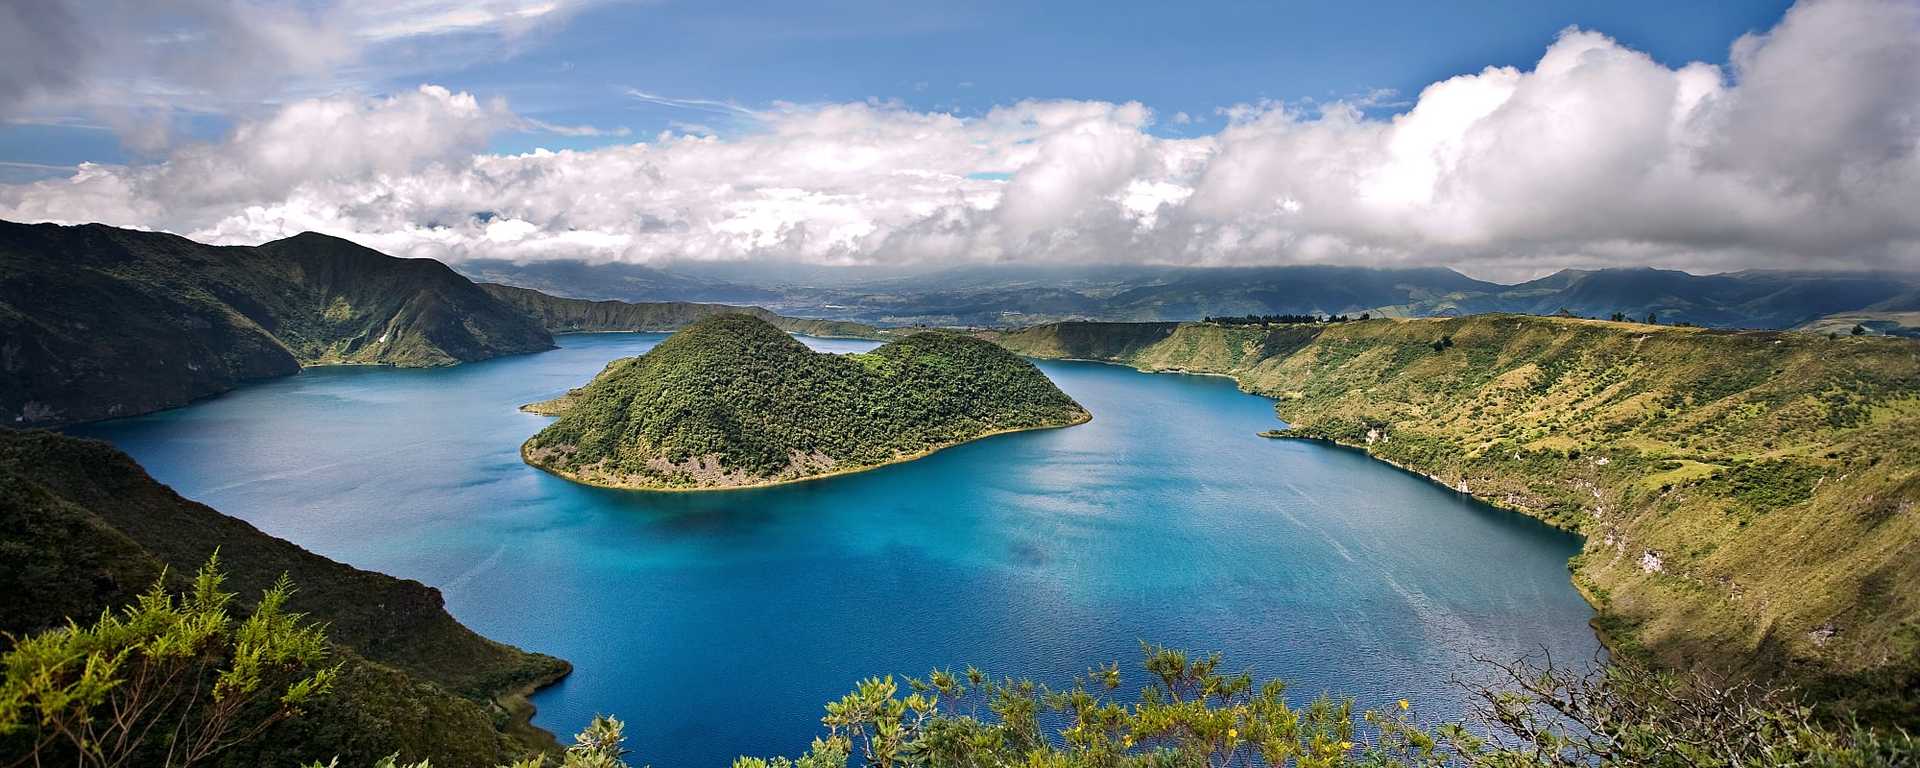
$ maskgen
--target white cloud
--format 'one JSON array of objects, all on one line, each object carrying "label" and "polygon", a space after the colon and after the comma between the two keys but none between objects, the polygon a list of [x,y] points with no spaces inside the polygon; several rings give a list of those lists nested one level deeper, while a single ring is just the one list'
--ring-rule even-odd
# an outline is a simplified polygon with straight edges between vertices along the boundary
[{"label": "white cloud", "polygon": [[522,119],[523,130],[569,137],[623,137],[631,135],[631,130],[625,127],[603,128],[590,125],[571,125],[557,124],[528,117]]},{"label": "white cloud", "polygon": [[509,43],[534,30],[555,24],[598,0],[347,0],[325,3],[285,0],[33,0],[0,4],[0,118],[61,119],[83,112],[108,123],[136,150],[157,151],[170,144],[172,123],[180,113],[240,114],[290,93],[322,93],[338,90],[370,54],[420,38],[481,37]]},{"label": "white cloud", "polygon": [[160,163],[130,167],[84,166],[70,178],[0,188],[0,217],[148,225],[218,242],[255,242],[315,228],[404,255],[615,260],[785,259],[832,263],[1058,260],[1224,264],[1305,262],[1454,264],[1485,275],[1525,275],[1560,266],[1628,261],[1691,268],[1920,265],[1920,221],[1909,213],[1920,190],[1920,6],[1905,1],[1831,0],[1797,5],[1773,31],[1737,42],[1730,66],[1665,66],[1598,33],[1568,29],[1531,68],[1491,68],[1429,85],[1402,115],[1370,119],[1358,103],[1332,103],[1310,111],[1270,103],[1232,107],[1219,133],[1189,140],[1153,136],[1153,113],[1136,103],[1038,101],[1007,105],[970,119],[877,103],[747,106],[632,91],[630,97],[742,118],[754,131],[723,140],[701,125],[602,150],[481,155],[489,134],[545,125],[512,114],[505,105],[431,87],[385,99],[341,96],[291,103],[273,118],[242,124],[225,143],[182,148]]},{"label": "white cloud", "polygon": [[340,14],[352,28],[356,37],[376,41],[480,31],[496,32],[510,36],[522,34],[536,25],[553,21],[576,11],[586,3],[581,0],[354,0],[343,4]]}]

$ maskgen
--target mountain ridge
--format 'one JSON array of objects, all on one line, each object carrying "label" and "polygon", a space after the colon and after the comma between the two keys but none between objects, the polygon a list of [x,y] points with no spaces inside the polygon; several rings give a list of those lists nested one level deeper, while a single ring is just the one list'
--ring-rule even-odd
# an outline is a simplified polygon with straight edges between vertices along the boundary
[{"label": "mountain ridge", "polygon": [[1620,313],[1638,319],[1653,314],[1665,321],[1716,327],[1790,328],[1829,314],[1865,309],[1920,292],[1920,271],[1826,272],[1802,270],[1753,270],[1705,275],[1648,267],[1571,269],[1510,285],[1476,279],[1444,267],[1370,267],[1319,265],[1188,267],[1141,265],[994,265],[915,271],[883,269],[872,279],[802,270],[788,276],[773,268],[755,284],[749,269],[718,270],[690,265],[682,276],[671,266],[646,268],[650,275],[671,275],[630,291],[622,276],[636,267],[578,262],[488,263],[485,280],[535,288],[551,294],[632,301],[729,301],[756,304],[785,315],[823,316],[881,326],[934,325],[1005,328],[1062,321],[1191,321],[1210,316],[1297,314],[1421,317],[1492,313],[1554,314],[1562,310],[1598,318]]},{"label": "mountain ridge", "polygon": [[67,226],[0,222],[0,368],[8,374],[0,385],[0,422],[13,426],[53,426],[151,412],[228,391],[244,383],[294,374],[304,365],[355,364],[437,366],[552,348],[550,334],[437,261],[390,257],[337,238],[310,233],[256,246],[207,246],[176,235],[92,225]]},{"label": "mountain ridge", "polygon": [[494,283],[480,283],[479,288],[533,317],[552,333],[585,332],[672,332],[708,316],[731,313],[748,314],[770,323],[786,332],[819,337],[883,340],[893,335],[867,324],[821,319],[784,317],[762,307],[696,302],[633,302],[618,300],[595,300],[557,297],[532,289]]}]

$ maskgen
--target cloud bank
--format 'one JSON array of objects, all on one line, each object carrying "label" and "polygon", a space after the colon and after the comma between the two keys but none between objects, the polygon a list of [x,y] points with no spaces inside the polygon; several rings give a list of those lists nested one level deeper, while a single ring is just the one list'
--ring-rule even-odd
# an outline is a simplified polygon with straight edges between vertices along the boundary
[{"label": "cloud bank", "polygon": [[325,4],[288,0],[22,0],[0,4],[0,119],[27,119],[47,113],[89,115],[117,132],[129,147],[144,152],[160,152],[172,143],[172,121],[183,114],[225,114],[294,92],[336,90],[372,57],[400,67],[417,46],[432,45],[441,64],[462,42],[489,41],[493,46],[466,46],[469,57],[487,54],[543,26],[566,19],[597,0],[343,0]]},{"label": "cloud bank", "polygon": [[225,142],[180,148],[160,162],[129,167],[85,165],[73,177],[0,188],[0,218],[99,222],[164,229],[219,243],[253,243],[312,229],[337,234],[392,253],[450,260],[576,258],[601,261],[782,260],[829,264],[1060,262],[1447,264],[1488,276],[1526,276],[1566,265],[1653,264],[1710,271],[1746,267],[1917,267],[1920,257],[1920,4],[1906,1],[1824,0],[1796,5],[1773,30],[1734,42],[1728,67],[1696,63],[1672,69],[1597,32],[1567,29],[1530,69],[1491,68],[1428,85],[1404,114],[1371,120],[1353,105],[1235,107],[1223,131],[1196,139],[1155,136],[1153,111],[1134,103],[1031,100],[967,119],[880,103],[781,105],[747,111],[756,130],[732,138],[675,134],[589,151],[485,154],[489,136],[529,125],[505,104],[431,86],[381,99],[349,94],[290,103],[271,117],[241,124]]}]

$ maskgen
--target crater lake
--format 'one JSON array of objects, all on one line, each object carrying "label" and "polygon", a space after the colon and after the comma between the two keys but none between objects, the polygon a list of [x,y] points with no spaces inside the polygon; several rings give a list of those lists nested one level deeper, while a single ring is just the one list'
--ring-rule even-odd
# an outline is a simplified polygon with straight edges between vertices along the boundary
[{"label": "crater lake", "polygon": [[[610,360],[645,352],[664,334],[561,335],[555,351],[439,369],[315,368],[169,412],[69,429],[113,442],[179,492],[314,551],[345,562],[438,586],[455,616],[485,636],[573,661],[574,675],[536,695],[537,723],[566,739],[598,712],[625,718],[636,761],[663,768],[728,765],[735,755],[799,754],[820,731],[821,708],[867,676],[974,667],[1061,687],[1101,662],[1120,662],[1128,695],[1142,683],[1141,642],[1225,653],[1226,668],[1285,678],[1296,703],[1328,691],[1376,708],[1407,697],[1424,716],[1459,715],[1468,694],[1453,682],[1487,677],[1474,655],[1504,660],[1551,652],[1555,661],[1589,665],[1599,653],[1587,606],[1569,583],[1565,560],[1579,551],[1579,537],[1486,505],[1345,448],[1256,436],[1279,425],[1268,400],[1240,392],[1227,378],[1155,374],[1095,363],[1041,362],[1037,365],[1095,417],[1083,426],[997,436],[869,472],[768,489],[696,493],[617,492],[574,484],[521,463],[517,447],[549,421],[516,409],[585,383]],[[869,350],[871,342],[804,339],[817,350]]]}]

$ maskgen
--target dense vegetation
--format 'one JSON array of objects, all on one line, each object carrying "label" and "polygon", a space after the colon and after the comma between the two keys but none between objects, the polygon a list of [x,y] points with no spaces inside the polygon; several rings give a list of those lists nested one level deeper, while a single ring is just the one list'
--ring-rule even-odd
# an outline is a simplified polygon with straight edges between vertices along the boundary
[{"label": "dense vegetation", "polygon": [[1197,324],[1058,324],[993,337],[1023,355],[1106,359],[1149,369],[1231,373],[1247,390],[1277,398],[1276,410],[1292,427],[1277,434],[1349,444],[1493,503],[1587,534],[1586,550],[1572,564],[1574,580],[1598,610],[1597,627],[1614,650],[1684,668],[1696,666],[1806,682],[1814,695],[1876,722],[1920,723],[1920,359],[1920,343],[1883,337],[1723,331],[1527,316],[1481,316],[1446,320],[1377,320],[1318,326],[1231,327]]},{"label": "dense vegetation", "polygon": [[858,356],[817,353],[765,321],[744,314],[723,314],[701,319],[642,356],[613,362],[588,385],[538,409],[561,417],[525,443],[522,453],[530,463],[582,482],[621,487],[660,488],[738,487],[850,471],[896,461],[997,432],[1069,425],[1086,420],[1089,415],[1031,364],[989,343],[949,332],[921,332]]},{"label": "dense vegetation", "polygon": [[1906,734],[1824,726],[1776,690],[1747,686],[1725,687],[1705,678],[1664,675],[1626,664],[1583,676],[1533,664],[1499,665],[1504,682],[1473,690],[1479,701],[1469,722],[1422,722],[1406,699],[1380,710],[1355,711],[1355,702],[1322,695],[1301,705],[1289,699],[1285,683],[1222,670],[1222,657],[1148,646],[1145,650],[1146,683],[1131,703],[1122,697],[1126,679],[1117,665],[1102,665],[1058,691],[1024,680],[995,679],[977,670],[935,670],[923,678],[869,678],[825,710],[826,731],[800,759],[741,758],[734,768],[838,768],[842,766],[1014,766],[1145,768],[1230,768],[1234,766],[1371,767],[1595,768],[1599,766],[1874,766],[1911,764],[1920,757],[1920,742]]},{"label": "dense vegetation", "polygon": [[186,594],[174,596],[162,578],[128,607],[104,613],[90,627],[73,624],[19,639],[0,659],[0,744],[19,749],[35,763],[73,763],[81,766],[162,765],[171,767],[204,764],[301,712],[301,707],[330,693],[336,669],[325,664],[328,652],[324,629],[285,609],[293,587],[284,579],[265,591],[246,617],[236,616],[215,556],[200,570]]},{"label": "dense vegetation", "polygon": [[677,330],[698,320],[718,314],[747,314],[761,319],[786,332],[820,337],[883,339],[896,334],[859,323],[817,319],[785,317],[759,307],[741,307],[722,304],[679,302],[632,302],[613,300],[596,301],[552,296],[532,289],[484,282],[480,287],[491,295],[533,317],[550,332],[667,332]]},{"label": "dense vegetation", "polygon": [[[422,584],[357,569],[329,560],[182,497],[153,480],[128,457],[103,443],[43,432],[0,429],[0,618],[0,650],[19,638],[135,603],[155,582],[174,592],[194,592],[193,574],[216,553],[230,590],[250,598],[232,604],[234,615],[257,612],[284,576],[299,586],[281,607],[327,626],[331,695],[303,705],[306,713],[247,743],[221,751],[219,760],[232,765],[287,765],[319,754],[366,762],[394,753],[454,765],[486,764],[553,747],[550,736],[528,726],[524,692],[567,673],[566,662],[489,641],[459,624],[445,611],[439,592]],[[19,746],[0,738],[0,755]]]},{"label": "dense vegetation", "polygon": [[295,373],[301,365],[346,363],[433,366],[550,348],[552,338],[537,324],[436,261],[389,257],[343,240],[309,233],[255,247],[208,247],[177,236],[94,225],[71,227],[0,222],[0,383],[0,422],[15,426],[55,425],[149,412],[225,391],[247,381]]},{"label": "dense vegetation", "polygon": [[[1027,680],[997,679],[971,667],[959,673],[937,668],[922,678],[868,678],[825,708],[824,731],[799,758],[739,757],[733,768],[947,767],[1170,768],[1286,767],[1317,768],[1583,768],[1659,766],[1871,768],[1912,764],[1920,755],[1920,741],[1905,733],[1823,725],[1781,691],[1749,685],[1724,686],[1706,677],[1657,674],[1629,663],[1582,675],[1526,662],[1496,666],[1505,676],[1496,684],[1472,689],[1478,701],[1466,722],[1426,722],[1405,698],[1379,710],[1355,711],[1355,703],[1323,694],[1303,704],[1288,697],[1285,683],[1222,671],[1222,657],[1145,646],[1146,683],[1131,702],[1121,696],[1127,682],[1118,665],[1103,665],[1057,690]],[[25,638],[0,659],[0,759],[105,766],[127,762],[183,768],[201,763],[304,715],[302,707],[333,695],[322,629],[284,610],[291,584],[278,582],[245,618],[232,616],[215,561],[177,601],[158,585],[121,613]],[[559,768],[630,768],[622,721],[597,715],[560,757]],[[430,761],[407,762],[395,754],[357,764],[383,768],[430,768]],[[550,756],[535,754],[500,768],[545,768]],[[338,768],[344,761],[336,756],[306,768]]]}]

